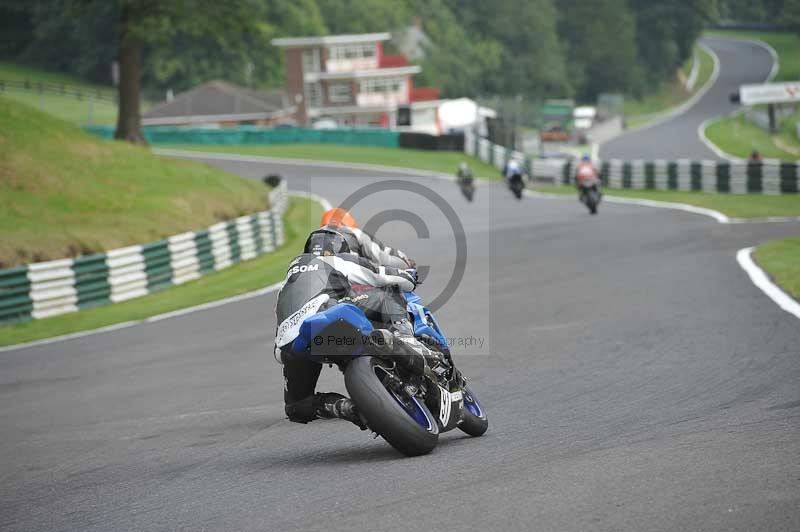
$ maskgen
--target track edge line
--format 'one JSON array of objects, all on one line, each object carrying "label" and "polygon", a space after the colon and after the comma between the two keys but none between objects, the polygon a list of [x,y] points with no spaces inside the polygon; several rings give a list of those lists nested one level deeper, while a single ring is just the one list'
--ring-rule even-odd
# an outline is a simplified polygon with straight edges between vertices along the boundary
[{"label": "track edge line", "polygon": [[739,265],[747,274],[754,285],[758,288],[783,310],[800,319],[800,304],[770,279],[769,275],[759,266],[755,262],[752,257],[754,246],[737,250],[736,258]]}]

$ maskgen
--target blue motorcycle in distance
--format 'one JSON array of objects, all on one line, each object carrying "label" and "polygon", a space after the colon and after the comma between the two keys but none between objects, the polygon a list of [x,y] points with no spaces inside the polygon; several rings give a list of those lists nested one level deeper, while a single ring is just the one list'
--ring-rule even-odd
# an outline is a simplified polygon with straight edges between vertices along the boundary
[{"label": "blue motorcycle in distance", "polygon": [[390,338],[377,334],[372,324],[357,306],[347,303],[339,303],[318,312],[329,296],[322,294],[307,304],[314,313],[303,320],[297,336],[292,343],[292,352],[319,363],[335,364],[343,371],[346,388],[367,426],[404,455],[413,456],[429,453],[437,446],[439,434],[457,428],[472,436],[481,436],[488,429],[488,420],[484,410],[462,375],[453,364],[446,339],[434,317],[414,292],[405,293],[410,321],[413,325],[415,338],[437,354],[438,362],[421,364],[421,358],[415,359],[415,363],[407,363],[392,354],[391,342],[404,341],[395,336]]}]

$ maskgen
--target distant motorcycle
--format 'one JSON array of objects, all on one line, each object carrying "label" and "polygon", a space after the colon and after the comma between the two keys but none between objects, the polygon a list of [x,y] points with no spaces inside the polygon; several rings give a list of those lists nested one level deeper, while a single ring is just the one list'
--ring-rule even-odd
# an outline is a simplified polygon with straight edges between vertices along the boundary
[{"label": "distant motorcycle", "polygon": [[468,177],[462,177],[458,178],[458,182],[461,192],[468,201],[471,202],[473,201],[475,191],[474,178],[470,176]]},{"label": "distant motorcycle", "polygon": [[509,188],[517,199],[520,200],[522,199],[522,194],[525,187],[524,181],[521,173],[513,173],[507,180]]},{"label": "distant motorcycle", "polygon": [[597,214],[597,209],[602,197],[600,190],[600,180],[596,177],[590,177],[583,180],[580,186],[581,194],[580,201],[586,205],[592,215]]}]

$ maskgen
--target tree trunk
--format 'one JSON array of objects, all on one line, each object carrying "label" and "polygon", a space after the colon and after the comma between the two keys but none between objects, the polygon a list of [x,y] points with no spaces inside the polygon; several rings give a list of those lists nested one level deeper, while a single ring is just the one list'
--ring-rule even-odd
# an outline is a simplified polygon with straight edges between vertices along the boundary
[{"label": "tree trunk", "polygon": [[123,1],[121,6],[120,21],[119,74],[119,108],[115,139],[124,140],[138,144],[147,144],[140,130],[141,125],[140,110],[140,76],[142,41],[132,31],[133,8],[130,1]]}]

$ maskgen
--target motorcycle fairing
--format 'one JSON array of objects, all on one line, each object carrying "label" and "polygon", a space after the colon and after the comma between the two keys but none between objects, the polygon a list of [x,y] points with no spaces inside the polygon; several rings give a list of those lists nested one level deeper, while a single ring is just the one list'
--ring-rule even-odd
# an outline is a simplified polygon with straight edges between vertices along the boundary
[{"label": "motorcycle fairing", "polygon": [[[299,334],[292,344],[292,352],[297,353],[310,353],[312,346],[318,346],[325,342],[327,337],[333,335],[335,329],[343,329],[346,325],[354,338],[356,334],[360,337],[368,335],[374,328],[372,324],[357,306],[347,303],[340,303],[305,319],[300,329]],[[365,343],[358,338],[352,346],[351,357],[360,356],[363,352]],[[319,342],[318,338],[322,338],[322,342]]]},{"label": "motorcycle fairing", "polygon": [[407,310],[411,318],[414,331],[414,336],[418,338],[430,337],[439,345],[441,349],[448,349],[448,344],[446,338],[444,337],[438,324],[433,316],[427,308],[423,305],[420,297],[415,292],[406,292]]}]

